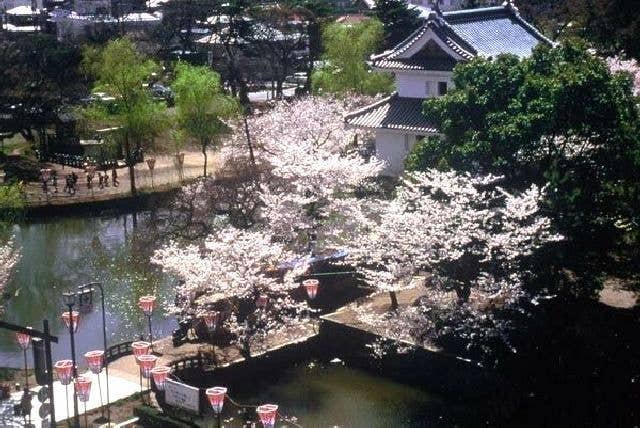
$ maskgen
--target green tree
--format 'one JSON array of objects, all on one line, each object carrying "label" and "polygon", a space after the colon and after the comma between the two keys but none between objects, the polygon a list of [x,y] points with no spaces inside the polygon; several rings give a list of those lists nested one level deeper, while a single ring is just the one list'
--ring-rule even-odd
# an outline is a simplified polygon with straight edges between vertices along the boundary
[{"label": "green tree", "polygon": [[553,212],[557,223],[566,233],[575,235],[597,230],[609,230],[616,223],[640,225],[640,193],[638,172],[640,147],[638,140],[638,100],[632,95],[630,77],[622,74],[612,75],[604,62],[587,51],[586,46],[579,42],[569,42],[555,48],[543,47],[536,49],[530,58],[520,60],[513,56],[504,55],[492,60],[480,58],[456,67],[454,74],[455,88],[442,97],[426,100],[424,110],[446,137],[438,145],[427,141],[417,145],[407,162],[408,169],[419,169],[428,164],[475,172],[492,173],[506,176],[510,186],[517,187],[533,183],[550,185],[549,209]]},{"label": "green tree", "polygon": [[409,9],[406,2],[402,0],[376,0],[374,12],[376,17],[384,26],[385,37],[384,44],[385,48],[391,48],[408,37],[412,32],[419,28],[422,22],[419,12],[415,9]]},{"label": "green tree", "polygon": [[378,20],[368,19],[358,24],[350,25],[336,23],[328,24],[323,33],[324,53],[323,58],[326,62],[325,66],[315,71],[312,75],[312,88],[314,92],[334,93],[353,92],[371,95],[392,91],[393,81],[391,75],[384,73],[375,73],[370,70],[365,60],[379,47],[384,35],[383,26]]},{"label": "green tree", "polygon": [[206,67],[194,66],[183,63],[179,63],[176,68],[176,78],[172,86],[175,93],[175,98],[178,122],[183,130],[190,136],[198,141],[204,158],[203,176],[207,176],[207,150],[211,147],[217,145],[217,140],[220,135],[227,132],[228,128],[224,121],[238,114],[240,110],[238,104],[235,99],[224,94],[221,85],[220,75]]},{"label": "green tree", "polygon": [[80,50],[75,46],[59,42],[51,35],[36,34],[10,38],[0,37],[0,115],[11,115],[11,120],[0,120],[0,132],[19,133],[35,147],[46,145],[45,130],[58,122],[57,112],[63,103],[79,98],[85,93],[85,85],[79,74],[79,66],[81,59]]},{"label": "green tree", "polygon": [[97,103],[84,110],[84,115],[91,123],[119,127],[118,134],[121,139],[126,164],[129,168],[131,192],[136,194],[135,173],[135,164],[140,161],[144,150],[152,144],[154,137],[166,128],[168,121],[165,104],[154,100],[145,85],[153,72],[159,69],[156,63],[140,54],[129,39],[123,38],[111,41],[103,48],[85,48],[83,66],[86,72],[92,75],[96,80],[93,90],[104,92],[116,99],[112,103]]}]

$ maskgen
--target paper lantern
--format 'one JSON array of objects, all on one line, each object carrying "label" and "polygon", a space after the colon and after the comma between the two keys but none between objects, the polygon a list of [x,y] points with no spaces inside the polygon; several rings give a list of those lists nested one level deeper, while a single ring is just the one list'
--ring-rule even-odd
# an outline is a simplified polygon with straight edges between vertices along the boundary
[{"label": "paper lantern", "polygon": [[68,329],[70,326],[71,322],[73,322],[73,329],[74,333],[77,332],[79,321],[79,312],[75,311],[72,311],[71,314],[67,311],[66,311],[62,313],[61,317],[62,319],[65,323]]},{"label": "paper lantern", "polygon": [[71,382],[73,369],[73,362],[70,360],[60,360],[55,362],[54,369],[59,380],[62,385],[67,385]]},{"label": "paper lantern", "polygon": [[161,391],[164,390],[164,385],[167,378],[171,370],[170,367],[163,366],[159,366],[152,369],[151,374],[157,389]]},{"label": "paper lantern", "polygon": [[90,351],[84,354],[86,360],[88,365],[91,372],[95,374],[99,374],[102,370],[104,359],[104,351],[100,350],[93,350],[95,351]]},{"label": "paper lantern", "polygon": [[260,308],[264,308],[267,306],[268,302],[269,299],[267,295],[262,294],[257,298],[256,302],[256,306]]},{"label": "paper lantern", "polygon": [[91,379],[85,376],[79,376],[75,382],[75,388],[78,398],[81,402],[85,402],[89,401],[91,387],[91,383],[92,383]]},{"label": "paper lantern", "polygon": [[207,312],[203,315],[203,319],[205,323],[205,324],[209,330],[213,330],[217,326],[220,315],[221,314],[217,311],[209,311],[211,312]]},{"label": "paper lantern", "polygon": [[31,336],[29,334],[18,332],[15,333],[15,334],[17,342],[22,350],[26,350],[29,346],[31,340]]},{"label": "paper lantern", "polygon": [[211,405],[213,410],[216,414],[220,414],[222,411],[225,396],[227,392],[227,388],[223,387],[213,387],[206,390],[206,395]]},{"label": "paper lantern", "polygon": [[278,405],[272,404],[263,404],[256,409],[256,411],[264,428],[274,428],[277,415]]},{"label": "paper lantern", "polygon": [[138,360],[142,374],[144,378],[149,378],[151,371],[155,366],[158,357],[154,355],[150,354],[139,355]]},{"label": "paper lantern", "polygon": [[140,364],[139,363],[139,357],[142,355],[148,354],[150,349],[150,344],[149,342],[141,341],[136,341],[131,344],[134,356],[135,356],[136,363]]},{"label": "paper lantern", "polygon": [[156,297],[151,295],[146,295],[148,296],[143,296],[139,298],[138,305],[145,315],[150,316],[152,316],[151,315],[153,311],[156,299]]},{"label": "paper lantern", "polygon": [[309,298],[310,299],[314,299],[316,296],[318,291],[319,285],[319,280],[315,279],[307,279],[302,282],[302,284],[306,291]]}]

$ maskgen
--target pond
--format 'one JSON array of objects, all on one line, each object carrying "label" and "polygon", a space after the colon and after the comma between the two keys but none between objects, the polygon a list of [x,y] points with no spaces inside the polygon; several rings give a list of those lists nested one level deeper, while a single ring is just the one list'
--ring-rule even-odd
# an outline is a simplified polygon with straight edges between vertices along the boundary
[{"label": "pond", "polygon": [[[146,319],[136,304],[139,297],[146,294],[156,294],[159,298],[161,309],[155,312],[152,324],[155,337],[168,336],[176,325],[173,317],[167,317],[161,307],[163,303],[173,298],[171,291],[172,279],[162,274],[158,268],[148,263],[152,249],[138,243],[130,237],[134,234],[134,224],[144,222],[148,212],[139,213],[125,212],[99,215],[88,213],[67,217],[56,217],[31,220],[14,226],[15,239],[21,248],[22,257],[6,289],[12,296],[7,305],[3,320],[42,329],[42,319],[48,319],[53,334],[59,337],[59,343],[52,346],[53,360],[69,358],[69,334],[60,317],[64,307],[61,293],[88,282],[101,281],[105,290],[106,320],[109,344],[136,339],[147,331]],[[78,357],[93,349],[102,349],[102,320],[98,292],[94,297],[94,310],[82,315],[76,339],[76,353]],[[12,334],[5,330],[0,330],[0,366],[21,367],[22,356],[18,350]]]},{"label": "pond", "polygon": [[[235,404],[248,405],[269,402],[278,403],[284,416],[296,417],[297,423],[305,427],[347,427],[351,428],[420,427],[430,425],[429,420],[438,420],[441,416],[442,400],[424,391],[418,387],[401,384],[363,370],[342,365],[344,363],[330,364],[322,364],[315,361],[310,361],[270,373],[261,373],[250,386],[245,383],[229,390],[229,395],[234,403],[227,401],[224,414],[225,426],[232,427],[241,427],[244,417]],[[255,413],[251,409],[246,413],[249,419],[255,420]],[[294,426],[283,422],[280,426]]]}]

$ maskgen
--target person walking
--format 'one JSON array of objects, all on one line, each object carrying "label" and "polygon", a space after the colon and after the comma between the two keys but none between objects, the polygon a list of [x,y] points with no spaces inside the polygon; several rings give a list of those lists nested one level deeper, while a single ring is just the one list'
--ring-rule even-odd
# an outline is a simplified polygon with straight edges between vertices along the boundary
[{"label": "person walking", "polygon": [[112,171],[112,175],[111,180],[112,178],[112,183],[114,187],[118,187],[119,183],[118,181],[117,170],[116,166],[113,166]]}]

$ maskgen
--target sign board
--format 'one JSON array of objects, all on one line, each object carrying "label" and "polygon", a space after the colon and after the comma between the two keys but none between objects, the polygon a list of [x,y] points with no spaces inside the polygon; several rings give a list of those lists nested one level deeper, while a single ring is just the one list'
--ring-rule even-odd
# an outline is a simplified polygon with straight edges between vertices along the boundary
[{"label": "sign board", "polygon": [[199,414],[200,394],[199,388],[190,386],[183,383],[177,382],[170,379],[167,379],[164,384],[165,400],[168,405],[177,407]]}]

